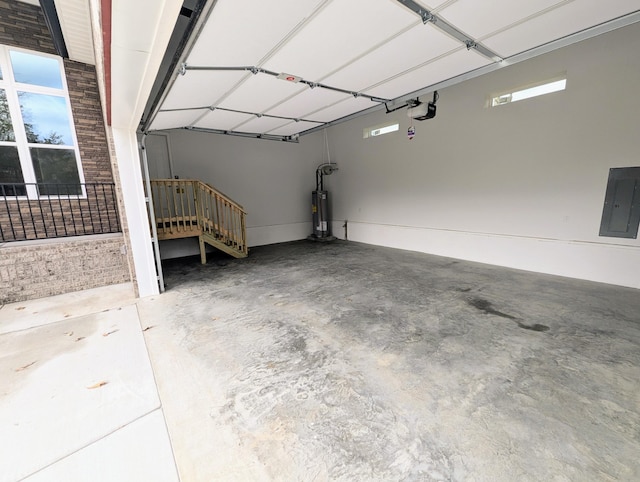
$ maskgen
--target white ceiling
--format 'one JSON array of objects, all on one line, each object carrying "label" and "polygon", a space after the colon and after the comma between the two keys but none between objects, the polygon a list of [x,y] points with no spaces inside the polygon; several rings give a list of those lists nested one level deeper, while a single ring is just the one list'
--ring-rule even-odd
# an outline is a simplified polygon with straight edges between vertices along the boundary
[{"label": "white ceiling", "polygon": [[55,4],[58,16],[70,59],[80,62],[95,65],[95,61],[89,4],[88,0],[55,0]]},{"label": "white ceiling", "polygon": [[[640,0],[618,0],[607,2],[592,0],[438,0],[413,2],[437,17],[436,22],[423,23],[420,16],[397,0],[217,0],[189,51],[182,58],[187,67],[183,74],[176,72],[149,128],[153,130],[189,128],[280,136],[290,136],[380,104],[366,96],[392,100],[499,62],[505,66],[513,56],[627,15],[639,18]],[[480,49],[468,49],[463,42],[435,27],[443,21],[498,56],[503,62],[482,54]],[[278,79],[269,73],[288,73],[310,82],[345,90],[341,92]],[[254,67],[270,72],[239,70],[189,70],[195,68]]]},{"label": "white ceiling", "polygon": [[[55,6],[70,60],[95,65],[95,61],[89,4],[89,0],[54,0]],[[39,0],[19,0],[35,6],[40,6]]]}]

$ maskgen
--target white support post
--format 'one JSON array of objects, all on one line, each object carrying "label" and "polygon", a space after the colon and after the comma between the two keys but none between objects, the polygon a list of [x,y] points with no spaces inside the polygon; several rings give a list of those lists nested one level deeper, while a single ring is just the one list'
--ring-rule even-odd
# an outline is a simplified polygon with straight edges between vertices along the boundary
[{"label": "white support post", "polygon": [[131,244],[132,254],[140,297],[155,295],[159,294],[159,286],[154,259],[154,254],[145,199],[138,146],[138,142],[136,134],[130,130],[113,128],[112,130],[122,190],[122,195],[126,213],[126,218]]},{"label": "white support post", "polygon": [[140,155],[138,147],[137,131],[143,112],[182,6],[182,0],[112,0],[111,45],[111,95],[112,131],[132,252],[133,260],[140,297],[158,294],[159,290],[151,233],[145,198]]},{"label": "white support post", "polygon": [[142,136],[141,144],[143,175],[144,181],[147,194],[146,199],[147,211],[151,228],[151,233],[154,251],[156,271],[159,288],[161,293],[165,292],[164,285],[164,280],[160,254],[155,212],[153,200],[153,193],[151,187],[148,165],[148,159],[145,142],[147,136],[146,134]]}]

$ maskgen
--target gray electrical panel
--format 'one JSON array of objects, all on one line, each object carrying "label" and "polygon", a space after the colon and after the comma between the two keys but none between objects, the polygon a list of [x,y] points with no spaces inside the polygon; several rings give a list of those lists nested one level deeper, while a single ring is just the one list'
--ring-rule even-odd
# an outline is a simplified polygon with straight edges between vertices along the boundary
[{"label": "gray electrical panel", "polygon": [[640,167],[629,167],[625,168],[614,168],[610,169],[599,235],[611,237],[630,238],[637,239],[638,228],[640,221]]}]

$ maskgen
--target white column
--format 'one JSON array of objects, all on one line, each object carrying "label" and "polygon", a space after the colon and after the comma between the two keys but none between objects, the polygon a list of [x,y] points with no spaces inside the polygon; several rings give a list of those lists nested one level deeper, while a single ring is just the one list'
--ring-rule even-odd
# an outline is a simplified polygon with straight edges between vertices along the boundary
[{"label": "white column", "polygon": [[160,293],[159,289],[152,245],[141,172],[138,146],[136,133],[129,130],[112,128],[112,132],[122,188],[122,194],[131,245],[132,254],[140,298]]},{"label": "white column", "polygon": [[139,293],[141,297],[158,294],[159,290],[145,200],[136,131],[182,4],[182,0],[112,0],[111,85],[112,131],[132,252]]}]

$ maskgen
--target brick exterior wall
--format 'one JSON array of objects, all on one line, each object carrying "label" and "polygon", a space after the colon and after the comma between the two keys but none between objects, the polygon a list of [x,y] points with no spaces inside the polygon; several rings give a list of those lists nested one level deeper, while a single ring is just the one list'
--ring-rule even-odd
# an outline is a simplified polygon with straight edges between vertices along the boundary
[{"label": "brick exterior wall", "polygon": [[14,0],[0,0],[0,43],[6,45],[19,47],[49,54],[56,54],[52,39],[45,22],[44,16],[40,7],[35,6]]},{"label": "brick exterior wall", "polygon": [[0,246],[0,305],[13,302],[22,301],[115,284],[129,282],[130,278],[124,239],[121,234],[80,237],[14,244],[10,243]]},{"label": "brick exterior wall", "polygon": [[113,182],[113,178],[106,134],[97,82],[95,66],[72,61],[65,59],[64,63],[70,100],[83,170],[86,182]]},{"label": "brick exterior wall", "polygon": [[[50,243],[10,243],[0,246],[0,303],[20,301],[112,284],[131,281],[133,272],[129,254],[122,254],[121,248],[130,244],[126,234],[107,239],[92,236],[71,238],[61,238]],[[100,99],[96,70],[94,66],[65,59],[64,66],[85,183],[112,183],[114,179],[110,149]],[[19,47],[43,53],[56,54],[53,43],[40,7],[13,0],[0,0],[0,44]],[[119,207],[119,218],[124,222],[121,200],[108,199],[110,211]],[[116,191],[118,195],[120,186],[116,183]],[[51,214],[49,221],[58,215]],[[18,206],[11,206],[15,213]]]}]

